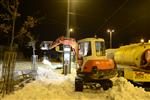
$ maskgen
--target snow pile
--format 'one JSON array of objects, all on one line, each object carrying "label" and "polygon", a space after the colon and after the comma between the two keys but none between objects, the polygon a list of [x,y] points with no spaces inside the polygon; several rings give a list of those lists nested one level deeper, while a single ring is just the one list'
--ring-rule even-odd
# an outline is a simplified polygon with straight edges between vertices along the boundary
[{"label": "snow pile", "polygon": [[46,69],[47,68],[38,67],[37,74],[37,80],[39,80],[49,83],[55,81],[61,81],[66,79],[67,78],[62,75],[55,72],[50,68]]},{"label": "snow pile", "polygon": [[46,59],[45,59],[41,62],[44,64],[46,64],[50,66],[52,65],[50,61]]},{"label": "snow pile", "polygon": [[150,96],[150,93],[145,92],[143,88],[134,87],[134,85],[127,81],[125,78],[121,77],[115,80],[112,88],[107,91],[106,92],[107,95],[110,100],[128,100],[126,99],[135,100],[149,100]]},{"label": "snow pile", "polygon": [[114,86],[110,89],[108,91],[98,90],[84,89],[84,91],[82,92],[75,92],[74,89],[74,83],[73,85],[72,81],[67,80],[61,81],[54,81],[48,84],[43,83],[43,81],[36,81],[32,83],[27,84],[22,90],[15,91],[15,93],[5,97],[3,100],[92,100],[90,99],[95,100],[149,100],[150,96],[150,94],[145,92],[142,88],[139,88],[135,87],[124,79],[125,78],[119,78],[114,81]]},{"label": "snow pile", "polygon": [[49,60],[45,59],[41,62],[46,65],[47,65],[51,68],[54,69],[58,68],[62,68],[64,66],[62,64],[58,63],[54,63],[52,64]]},{"label": "snow pile", "polygon": [[39,68],[38,66],[38,73],[37,80],[31,83],[26,84],[26,85],[24,88],[14,92],[13,94],[7,95],[1,100],[149,100],[150,97],[150,93],[146,92],[145,92],[143,88],[134,87],[132,84],[122,77],[118,78],[117,77],[113,79],[113,87],[106,91],[105,91],[102,89],[97,89],[99,90],[93,89],[84,89],[83,92],[76,92],[75,93],[74,88],[75,68],[72,69],[72,73],[65,76],[62,73],[61,75],[62,70],[55,70],[50,67],[51,66],[45,66],[44,64],[44,68],[41,63]]}]

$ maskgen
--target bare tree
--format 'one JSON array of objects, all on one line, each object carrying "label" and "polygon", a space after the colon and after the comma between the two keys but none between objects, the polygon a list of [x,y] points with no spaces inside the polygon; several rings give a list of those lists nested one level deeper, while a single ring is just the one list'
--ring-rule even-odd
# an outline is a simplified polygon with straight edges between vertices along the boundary
[{"label": "bare tree", "polygon": [[0,0],[0,3],[3,8],[6,11],[1,13],[0,12],[0,17],[2,21],[2,23],[0,25],[0,31],[1,31],[6,34],[7,34],[8,38],[11,34],[10,49],[11,51],[12,49],[14,44],[14,40],[18,38],[22,38],[24,36],[22,35],[26,35],[32,42],[34,40],[33,36],[29,30],[34,27],[35,27],[35,26],[37,23],[37,19],[34,18],[30,16],[27,16],[27,18],[25,22],[23,24],[21,28],[17,31],[16,28],[16,22],[17,18],[21,16],[22,15],[18,13],[19,0]]},{"label": "bare tree", "polygon": [[[14,90],[14,79],[13,79],[16,59],[16,53],[17,52],[13,51],[14,44],[14,41],[21,38],[22,39],[24,35],[30,39],[30,41],[34,41],[34,38],[30,31],[30,29],[37,25],[37,20],[34,18],[30,16],[27,16],[27,18],[25,22],[23,23],[21,28],[19,30],[16,24],[16,19],[22,15],[18,13],[19,0],[0,0],[0,6],[3,10],[0,13],[0,32],[3,33],[7,34],[8,38],[9,36],[11,37],[10,44],[10,53],[9,51],[4,53],[3,70],[2,74],[4,82],[3,83],[2,89],[3,97],[6,94],[8,94]],[[33,49],[35,49],[34,47]]]}]

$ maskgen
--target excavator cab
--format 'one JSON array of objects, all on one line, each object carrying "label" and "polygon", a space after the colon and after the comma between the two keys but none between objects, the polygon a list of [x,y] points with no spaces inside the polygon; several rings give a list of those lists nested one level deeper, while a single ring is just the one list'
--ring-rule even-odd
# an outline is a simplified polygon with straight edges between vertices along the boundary
[{"label": "excavator cab", "polygon": [[79,65],[80,67],[82,63],[83,65],[83,59],[85,58],[90,59],[88,58],[93,57],[96,56],[94,57],[104,56],[105,54],[105,49],[104,40],[100,39],[97,39],[97,41],[93,41],[92,39],[88,38],[86,39],[80,40],[78,43],[78,59]]},{"label": "excavator cab", "polygon": [[102,40],[93,41],[93,39],[91,42],[90,38],[88,41],[88,38],[86,42],[85,40],[79,41],[78,46],[79,52],[79,56],[85,57],[86,56],[105,56],[105,48],[104,41]]},{"label": "excavator cab", "polygon": [[96,68],[100,70],[106,70],[113,69],[115,65],[114,64],[112,60],[111,59],[107,59],[105,55],[105,43],[104,39],[100,38],[87,38],[85,39],[79,40],[78,43],[78,62],[82,62],[82,64],[80,63],[79,65],[81,69],[82,73],[83,72],[91,73],[94,67],[95,68]]},{"label": "excavator cab", "polygon": [[115,64],[113,60],[106,58],[105,53],[105,43],[104,39],[100,38],[84,38],[86,39],[79,40],[78,43],[78,62],[79,68],[77,70],[77,77],[75,79],[75,91],[82,91],[83,89],[83,85],[90,83],[98,83],[102,86],[104,90],[106,90],[112,86],[112,82],[109,79],[115,76],[116,76],[117,72],[116,74]]}]

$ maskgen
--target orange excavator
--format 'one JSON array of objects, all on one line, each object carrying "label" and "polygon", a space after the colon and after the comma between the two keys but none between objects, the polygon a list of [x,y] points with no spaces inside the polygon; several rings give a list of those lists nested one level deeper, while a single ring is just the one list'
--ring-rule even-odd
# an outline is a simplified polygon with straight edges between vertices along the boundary
[{"label": "orange excavator", "polygon": [[60,44],[70,45],[74,51],[76,56],[76,59],[78,66],[76,71],[77,75],[75,78],[75,91],[83,91],[83,87],[84,85],[94,83],[92,84],[99,83],[104,90],[106,90],[112,87],[112,81],[109,79],[117,75],[117,72],[115,64],[113,60],[109,59],[105,56],[105,43],[104,39],[100,38],[88,38],[82,39],[77,42],[76,43],[75,39],[69,38],[59,37],[50,47],[51,49],[59,45]]}]

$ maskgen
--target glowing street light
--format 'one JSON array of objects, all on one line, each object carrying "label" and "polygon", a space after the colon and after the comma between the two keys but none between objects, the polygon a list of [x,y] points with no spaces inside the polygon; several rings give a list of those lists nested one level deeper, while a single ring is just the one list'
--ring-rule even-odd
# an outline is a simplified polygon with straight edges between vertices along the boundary
[{"label": "glowing street light", "polygon": [[69,32],[73,32],[74,30],[75,29],[71,28],[70,27]]},{"label": "glowing street light", "polygon": [[139,41],[142,43],[144,43],[144,39],[143,38]]},{"label": "glowing street light", "polygon": [[110,48],[112,48],[112,34],[114,31],[114,29],[108,29],[107,31],[110,35]]},{"label": "glowing street light", "polygon": [[71,33],[75,31],[73,30],[75,29],[71,28],[69,30],[69,35],[71,38]]}]

